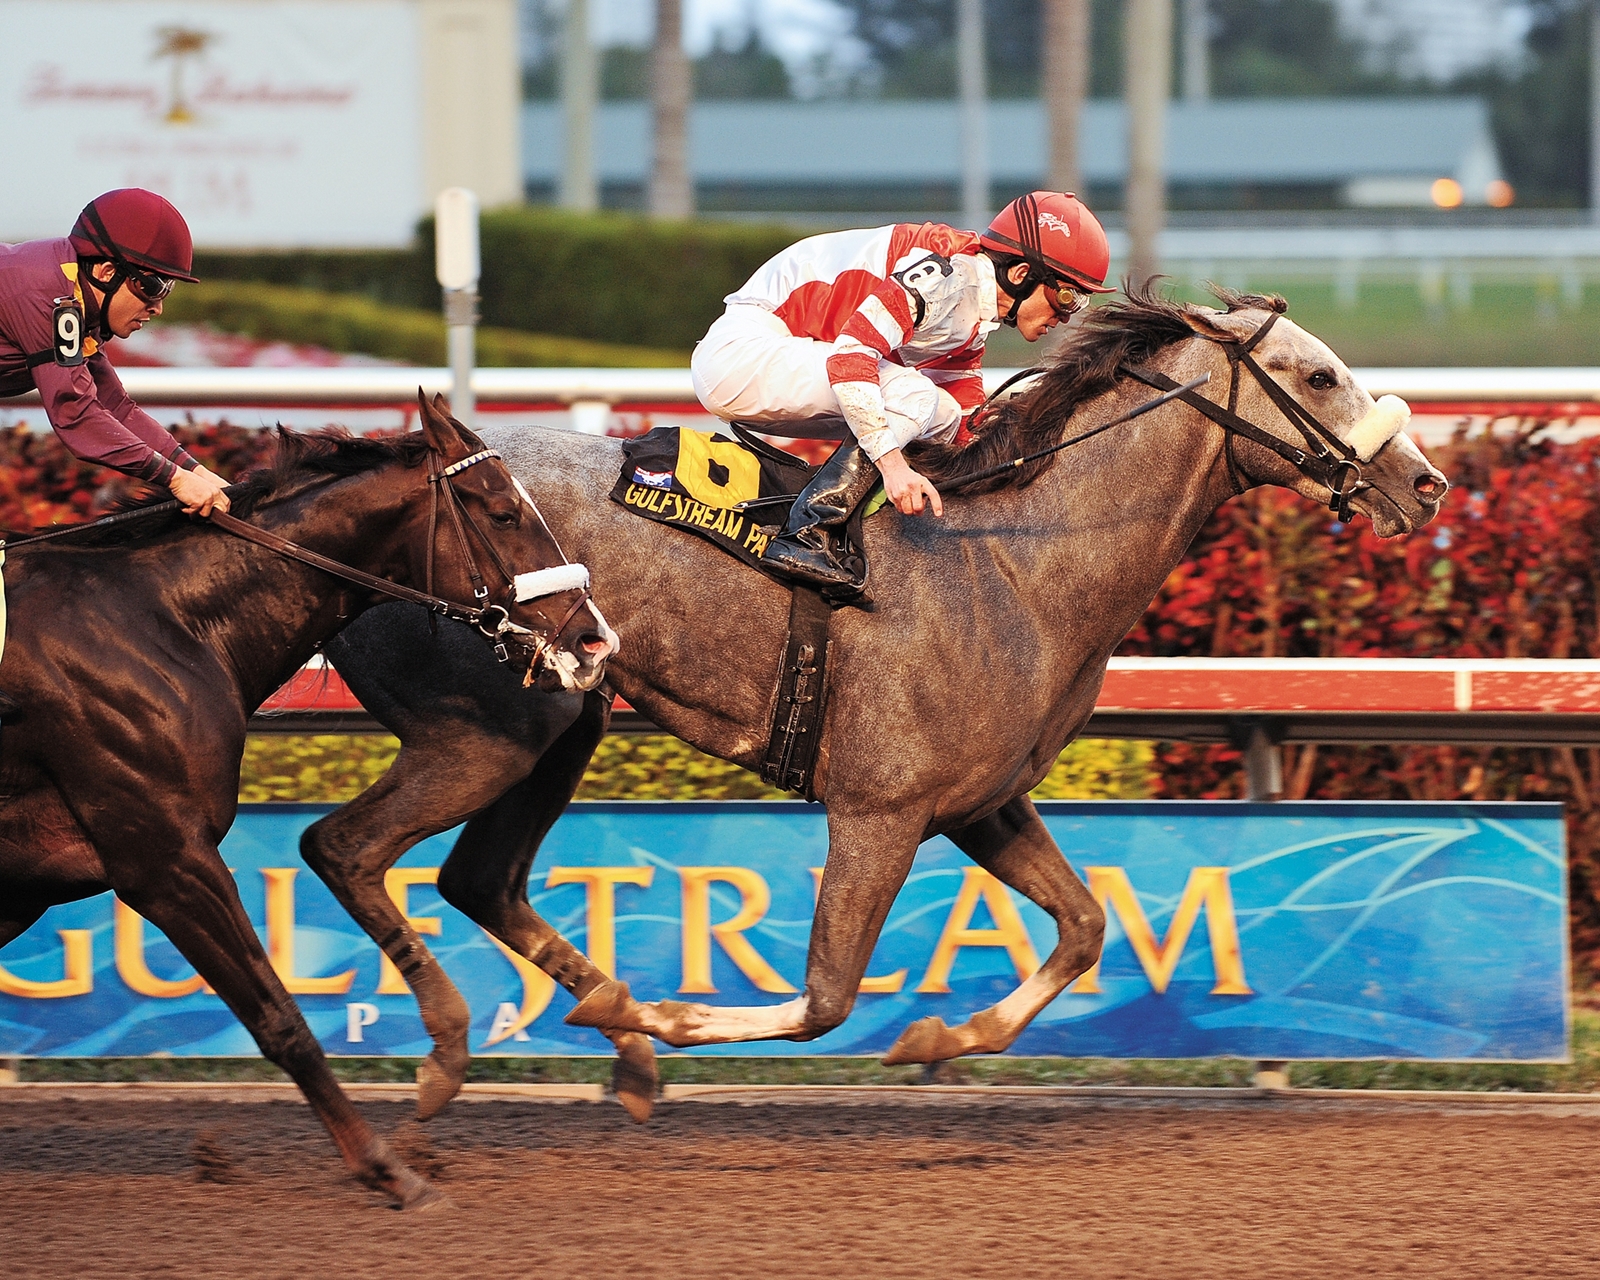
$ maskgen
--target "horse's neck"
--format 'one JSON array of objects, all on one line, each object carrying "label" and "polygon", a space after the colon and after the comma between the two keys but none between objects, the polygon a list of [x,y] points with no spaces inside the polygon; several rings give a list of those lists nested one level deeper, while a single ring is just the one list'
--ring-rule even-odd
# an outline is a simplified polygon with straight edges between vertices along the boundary
[{"label": "horse's neck", "polygon": [[[201,619],[209,642],[235,676],[250,706],[258,704],[305,662],[319,645],[372,602],[368,592],[274,551],[219,530],[199,530],[183,543],[167,572],[180,611]],[[394,518],[399,516],[391,488],[358,482],[365,477],[351,477],[266,506],[251,514],[250,523],[355,569],[378,574],[393,554]],[[217,545],[228,548],[219,558]]]},{"label": "horse's neck", "polygon": [[[1193,409],[1174,404],[1067,449],[1028,488],[1000,490],[973,504],[981,514],[963,517],[973,524],[1008,513],[1012,524],[1053,531],[1050,536],[1007,537],[1004,533],[994,535],[995,551],[1038,589],[1040,599],[1062,603],[1077,636],[1099,633],[1095,643],[1109,652],[1135,622],[1186,552],[1204,522],[1231,493],[1220,433]],[[1083,405],[1067,427],[1068,436],[1079,434],[1129,408],[1140,398],[1120,389]]]}]

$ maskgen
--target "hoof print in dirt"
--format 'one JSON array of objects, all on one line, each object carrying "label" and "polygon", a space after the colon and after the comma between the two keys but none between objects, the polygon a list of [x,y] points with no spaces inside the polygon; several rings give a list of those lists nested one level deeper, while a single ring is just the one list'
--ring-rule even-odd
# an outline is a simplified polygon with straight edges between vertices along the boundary
[{"label": "hoof print in dirt", "polygon": [[195,1180],[200,1183],[229,1184],[238,1181],[238,1175],[231,1158],[222,1148],[214,1131],[206,1130],[198,1132],[191,1150],[195,1171]]},{"label": "hoof print in dirt", "polygon": [[430,1181],[436,1181],[445,1173],[446,1161],[437,1151],[428,1132],[415,1121],[409,1121],[396,1131],[391,1141],[391,1145],[396,1154],[417,1174]]}]

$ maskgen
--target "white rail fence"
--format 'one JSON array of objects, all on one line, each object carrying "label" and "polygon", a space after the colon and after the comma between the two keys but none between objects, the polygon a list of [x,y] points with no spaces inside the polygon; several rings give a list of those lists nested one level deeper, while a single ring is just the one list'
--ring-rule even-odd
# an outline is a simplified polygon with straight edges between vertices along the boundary
[{"label": "white rail fence", "polygon": [[[126,367],[118,371],[133,398],[149,409],[273,410],[292,421],[283,411],[337,409],[343,412],[387,410],[386,419],[415,404],[418,388],[430,395],[451,392],[451,372],[445,367],[366,366],[247,368]],[[471,385],[480,408],[487,413],[533,412],[543,421],[565,422],[577,430],[603,434],[613,410],[700,412],[688,369],[550,368],[485,368],[474,371]],[[1395,394],[1409,401],[1418,415],[1524,413],[1540,409],[1559,416],[1585,417],[1600,425],[1600,367],[1364,368],[1352,371],[1372,395]],[[43,427],[37,394],[0,401],[0,416]],[[992,390],[1018,371],[1013,369],[986,369],[984,382]]]}]

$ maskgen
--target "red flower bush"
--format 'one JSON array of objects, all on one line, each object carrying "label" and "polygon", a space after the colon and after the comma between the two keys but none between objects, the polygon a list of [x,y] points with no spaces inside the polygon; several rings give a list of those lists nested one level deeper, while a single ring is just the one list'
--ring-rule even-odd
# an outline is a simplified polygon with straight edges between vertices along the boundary
[{"label": "red flower bush", "polygon": [[[1227,504],[1214,516],[1119,651],[1126,654],[1245,656],[1600,657],[1600,438],[1561,445],[1541,438],[1548,423],[1528,423],[1514,436],[1459,436],[1433,458],[1454,485],[1436,521],[1411,537],[1382,542],[1365,521],[1346,529],[1316,505],[1279,489],[1260,489]],[[1556,800],[1567,803],[1574,956],[1590,971],[1600,965],[1600,752],[1446,747],[1305,747],[1285,751],[1285,789],[1291,798],[1500,799]],[[1158,750],[1158,795],[1195,798],[1239,797],[1244,789],[1240,754],[1229,748],[1164,743]]]}]

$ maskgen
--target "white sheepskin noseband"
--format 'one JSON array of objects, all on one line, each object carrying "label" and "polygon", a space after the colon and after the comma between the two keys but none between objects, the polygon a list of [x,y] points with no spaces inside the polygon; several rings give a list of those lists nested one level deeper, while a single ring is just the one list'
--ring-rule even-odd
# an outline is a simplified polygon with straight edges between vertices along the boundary
[{"label": "white sheepskin noseband", "polygon": [[1398,396],[1390,394],[1380,397],[1364,417],[1351,431],[1346,441],[1362,462],[1369,461],[1379,450],[1408,425],[1411,414],[1408,404]]},{"label": "white sheepskin noseband", "polygon": [[588,568],[581,563],[557,566],[516,575],[515,579],[516,601],[520,603],[565,591],[587,589],[591,583]]}]

